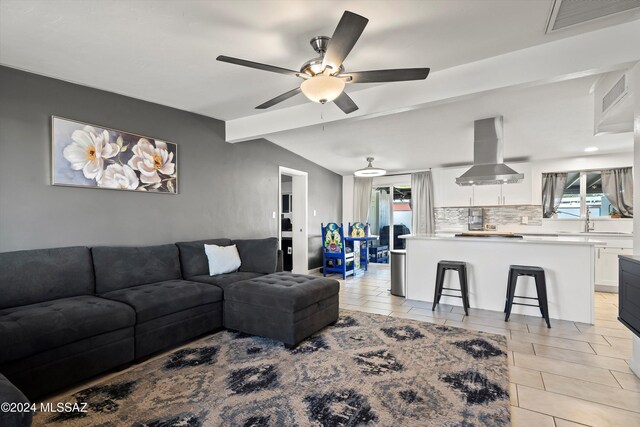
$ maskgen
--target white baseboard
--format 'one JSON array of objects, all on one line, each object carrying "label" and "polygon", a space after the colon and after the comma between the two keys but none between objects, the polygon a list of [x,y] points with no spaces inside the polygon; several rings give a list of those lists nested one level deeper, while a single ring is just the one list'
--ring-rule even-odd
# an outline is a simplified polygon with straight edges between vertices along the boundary
[{"label": "white baseboard", "polygon": [[601,292],[614,293],[618,293],[620,288],[616,285],[600,285],[596,284],[595,287],[595,291]]},{"label": "white baseboard", "polygon": [[380,263],[369,263],[368,266],[368,268],[377,269],[390,269],[390,264],[388,263],[384,264]]}]

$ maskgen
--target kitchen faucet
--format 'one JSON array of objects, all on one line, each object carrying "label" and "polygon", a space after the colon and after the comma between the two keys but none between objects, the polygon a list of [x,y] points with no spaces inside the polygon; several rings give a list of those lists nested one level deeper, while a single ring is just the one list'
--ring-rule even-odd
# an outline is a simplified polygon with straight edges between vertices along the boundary
[{"label": "kitchen faucet", "polygon": [[587,233],[594,230],[594,225],[592,221],[590,219],[590,211],[587,205],[586,214],[585,227],[584,232]]}]

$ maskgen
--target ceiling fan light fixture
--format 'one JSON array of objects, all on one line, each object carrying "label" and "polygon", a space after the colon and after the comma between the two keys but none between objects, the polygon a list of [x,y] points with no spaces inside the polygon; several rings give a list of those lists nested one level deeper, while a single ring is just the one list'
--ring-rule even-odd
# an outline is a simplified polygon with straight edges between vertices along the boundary
[{"label": "ceiling fan light fixture", "polygon": [[319,74],[305,80],[301,84],[300,88],[304,95],[310,100],[314,102],[323,104],[335,100],[343,91],[346,83],[340,78],[329,75]]},{"label": "ceiling fan light fixture", "polygon": [[386,170],[381,168],[377,168],[372,165],[374,158],[372,157],[367,157],[368,166],[362,169],[355,171],[354,174],[357,177],[375,177],[382,176],[386,175]]}]

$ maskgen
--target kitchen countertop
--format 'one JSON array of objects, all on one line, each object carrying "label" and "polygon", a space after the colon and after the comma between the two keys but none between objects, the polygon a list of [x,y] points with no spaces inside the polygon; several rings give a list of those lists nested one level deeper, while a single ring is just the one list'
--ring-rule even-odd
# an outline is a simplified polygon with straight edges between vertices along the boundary
[{"label": "kitchen countertop", "polygon": [[[561,231],[555,231],[551,230],[547,231],[531,231],[509,230],[507,231],[503,230],[487,230],[485,231],[508,232],[525,236],[545,236],[549,237],[570,236],[592,236],[618,238],[633,238],[634,234],[631,232],[622,232],[592,231],[587,233],[583,232]],[[468,229],[460,229],[452,228],[450,229],[441,229],[436,232],[437,235],[444,234],[454,234],[468,232]]]},{"label": "kitchen countertop", "polygon": [[530,232],[516,233],[518,234],[534,236],[589,236],[608,237],[612,237],[633,238],[633,233],[617,232],[602,232],[592,231],[587,233],[585,232],[552,232],[528,233]]},{"label": "kitchen countertop", "polygon": [[600,240],[596,237],[592,237],[581,235],[574,236],[572,235],[564,235],[555,237],[546,235],[523,235],[523,239],[515,238],[493,237],[457,237],[453,234],[426,234],[422,235],[402,235],[398,237],[409,240],[423,240],[446,241],[469,242],[504,243],[529,244],[545,244],[568,245],[579,245],[606,246],[606,241]]}]

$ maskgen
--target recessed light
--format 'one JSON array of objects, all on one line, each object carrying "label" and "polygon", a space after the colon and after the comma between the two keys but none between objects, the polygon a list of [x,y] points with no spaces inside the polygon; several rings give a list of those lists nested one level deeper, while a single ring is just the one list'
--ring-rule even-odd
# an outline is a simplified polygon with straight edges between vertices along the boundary
[{"label": "recessed light", "polygon": [[599,148],[594,146],[590,147],[588,147],[583,150],[586,152],[594,152],[599,150]]}]

